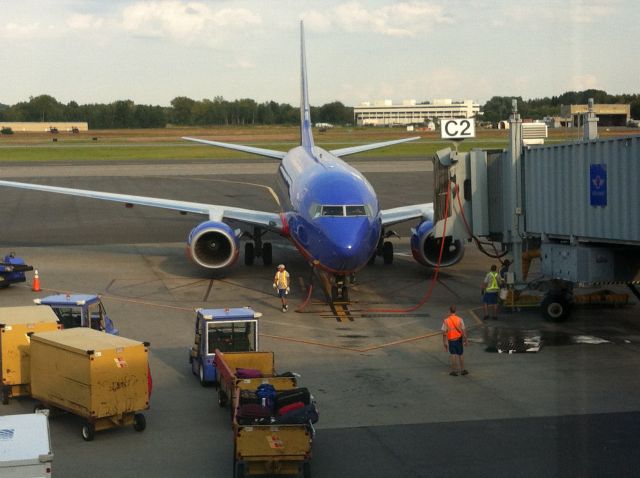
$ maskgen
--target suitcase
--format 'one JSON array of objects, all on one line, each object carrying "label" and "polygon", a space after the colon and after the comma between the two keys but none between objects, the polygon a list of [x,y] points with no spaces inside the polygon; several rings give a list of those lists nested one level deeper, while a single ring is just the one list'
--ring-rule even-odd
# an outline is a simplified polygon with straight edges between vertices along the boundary
[{"label": "suitcase", "polygon": [[237,410],[236,417],[237,422],[242,425],[247,425],[262,421],[268,421],[271,415],[271,410],[259,404],[248,403],[250,404],[246,404],[240,405]]},{"label": "suitcase", "polygon": [[248,390],[241,390],[240,393],[240,404],[258,404],[261,402],[254,391]]},{"label": "suitcase", "polygon": [[296,424],[315,423],[318,421],[319,417],[317,410],[314,404],[311,404],[291,411],[275,419],[275,423],[280,424]]},{"label": "suitcase", "polygon": [[296,389],[281,391],[276,394],[275,401],[275,408],[279,409],[287,405],[297,402],[302,402],[306,405],[311,404],[310,393],[306,387],[296,388]]},{"label": "suitcase", "polygon": [[306,405],[302,402],[301,401],[286,405],[279,409],[277,413],[279,416],[284,415],[290,412],[304,407]]},{"label": "suitcase", "polygon": [[272,384],[261,384],[256,391],[256,395],[262,405],[267,407],[272,410],[274,406],[274,402],[276,391]]},{"label": "suitcase", "polygon": [[262,373],[260,370],[247,368],[236,368],[236,377],[241,379],[260,378],[262,377]]}]

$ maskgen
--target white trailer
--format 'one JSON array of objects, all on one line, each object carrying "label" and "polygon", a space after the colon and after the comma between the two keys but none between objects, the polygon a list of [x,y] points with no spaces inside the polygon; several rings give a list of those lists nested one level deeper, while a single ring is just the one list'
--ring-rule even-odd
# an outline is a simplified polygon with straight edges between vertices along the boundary
[{"label": "white trailer", "polygon": [[51,448],[48,418],[44,413],[27,414],[0,416],[0,477],[5,478],[50,478],[52,474],[52,468],[53,454]]}]

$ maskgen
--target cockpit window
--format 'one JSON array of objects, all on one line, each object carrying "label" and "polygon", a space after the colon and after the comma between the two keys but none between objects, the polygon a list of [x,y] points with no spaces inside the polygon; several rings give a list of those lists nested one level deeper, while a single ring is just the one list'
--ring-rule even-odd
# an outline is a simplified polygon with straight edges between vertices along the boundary
[{"label": "cockpit window", "polygon": [[348,205],[346,206],[345,207],[347,216],[363,216],[368,215],[367,212],[365,205]]},{"label": "cockpit window", "polygon": [[322,216],[344,216],[344,207],[341,205],[323,205],[322,208]]},{"label": "cockpit window", "polygon": [[336,217],[351,216],[371,216],[371,207],[367,205],[318,205],[314,204],[310,209],[311,217],[326,216]]}]

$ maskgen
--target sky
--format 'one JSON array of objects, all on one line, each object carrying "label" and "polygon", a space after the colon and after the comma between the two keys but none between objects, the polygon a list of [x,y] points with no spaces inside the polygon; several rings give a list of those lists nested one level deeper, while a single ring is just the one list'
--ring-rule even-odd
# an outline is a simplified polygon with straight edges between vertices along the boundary
[{"label": "sky", "polygon": [[493,96],[519,96],[528,99],[548,97],[595,87],[611,94],[640,93],[640,64],[639,43],[640,7],[636,0],[444,0],[440,1],[344,0],[147,0],[0,0],[0,103],[13,104],[46,93],[61,102],[104,103],[128,99],[140,104],[167,105],[179,95],[198,100],[220,96],[228,100],[250,98],[259,102],[270,101],[299,104],[299,22],[303,19],[305,27],[310,99],[312,106],[338,101],[350,106],[381,99],[429,101],[437,98],[470,99],[482,105]]}]

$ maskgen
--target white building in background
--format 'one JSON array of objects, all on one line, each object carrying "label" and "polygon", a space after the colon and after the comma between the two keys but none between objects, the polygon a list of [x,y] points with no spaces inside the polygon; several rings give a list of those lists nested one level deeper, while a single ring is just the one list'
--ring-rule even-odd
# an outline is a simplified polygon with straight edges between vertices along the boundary
[{"label": "white building in background", "polygon": [[472,100],[456,101],[449,99],[435,99],[425,104],[417,104],[416,100],[405,100],[400,104],[394,105],[390,99],[372,102],[364,102],[354,108],[354,123],[359,126],[388,126],[426,123],[445,118],[468,118],[475,117],[480,111],[480,106]]}]

